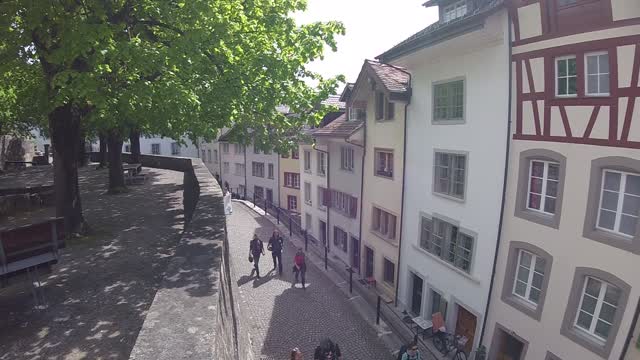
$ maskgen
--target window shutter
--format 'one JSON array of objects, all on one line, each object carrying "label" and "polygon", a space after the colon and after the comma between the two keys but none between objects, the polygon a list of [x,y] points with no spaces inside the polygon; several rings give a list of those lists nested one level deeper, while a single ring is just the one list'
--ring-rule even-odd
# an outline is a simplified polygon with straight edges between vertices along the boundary
[{"label": "window shutter", "polygon": [[350,213],[351,217],[355,218],[357,215],[357,205],[358,201],[357,198],[353,197],[351,197],[351,199],[350,206],[351,204]]}]

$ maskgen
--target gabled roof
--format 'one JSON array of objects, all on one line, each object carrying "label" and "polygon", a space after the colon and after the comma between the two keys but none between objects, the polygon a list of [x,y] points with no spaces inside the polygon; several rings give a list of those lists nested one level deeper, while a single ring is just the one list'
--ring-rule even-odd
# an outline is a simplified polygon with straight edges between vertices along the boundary
[{"label": "gabled roof", "polygon": [[231,142],[235,132],[238,132],[236,131],[232,131],[235,129],[232,127],[225,132],[218,138],[218,142]]},{"label": "gabled roof", "polygon": [[355,83],[347,83],[341,95],[340,96],[340,101],[347,103],[348,102],[355,85]]},{"label": "gabled roof", "polygon": [[368,65],[378,78],[381,83],[389,92],[396,93],[404,93],[410,90],[410,75],[404,68],[382,63],[372,60],[365,60],[365,64]]},{"label": "gabled roof", "polygon": [[341,99],[340,95],[330,95],[327,99],[321,102],[321,104],[330,106],[332,105],[337,107],[341,110],[345,110],[346,106],[345,102],[341,101]]},{"label": "gabled roof", "polygon": [[363,126],[363,121],[348,121],[346,114],[342,114],[337,118],[326,126],[312,130],[311,135],[315,137],[318,136],[336,137],[341,138],[347,138]]},{"label": "gabled roof", "polygon": [[[413,35],[376,57],[380,61],[386,62],[421,49],[460,35],[472,30],[481,25],[485,18],[503,5],[505,0],[477,0],[474,7],[462,17],[456,19],[448,22],[438,21]],[[430,0],[422,5],[427,7],[437,5],[438,0]]]}]

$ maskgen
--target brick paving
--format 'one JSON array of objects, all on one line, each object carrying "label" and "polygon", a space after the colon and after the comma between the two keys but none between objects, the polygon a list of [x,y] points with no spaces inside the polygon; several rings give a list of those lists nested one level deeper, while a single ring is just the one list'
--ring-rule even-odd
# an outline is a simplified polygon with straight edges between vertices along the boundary
[{"label": "brick paving", "polygon": [[[273,264],[270,252],[266,251],[266,243],[274,228],[272,223],[242,204],[234,202],[232,215],[228,216],[227,223],[229,238],[232,273],[237,283],[239,293],[240,323],[239,331],[245,331],[249,333],[254,353],[258,359],[287,359],[292,348],[299,347],[304,353],[306,359],[312,359],[314,350],[321,338],[328,337],[339,343],[345,360],[385,360],[393,358],[378,337],[376,331],[361,317],[340,289],[323,274],[324,269],[319,269],[312,263],[308,262],[307,281],[307,289],[303,290],[299,283],[294,288],[292,270],[295,247],[287,241],[284,248],[283,257],[284,271],[282,277],[272,270]],[[261,279],[257,279],[251,272],[253,265],[248,262],[248,254],[249,242],[255,231],[265,243],[266,255],[260,258]]]}]

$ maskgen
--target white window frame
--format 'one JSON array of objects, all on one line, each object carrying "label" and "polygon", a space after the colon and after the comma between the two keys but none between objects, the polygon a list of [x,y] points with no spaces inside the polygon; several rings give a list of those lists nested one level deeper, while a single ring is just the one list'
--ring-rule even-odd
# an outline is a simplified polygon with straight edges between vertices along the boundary
[{"label": "white window frame", "polygon": [[300,177],[298,173],[285,172],[284,176],[285,178],[285,187],[300,189]]},{"label": "white window frame", "polygon": [[[161,155],[161,144],[159,143],[152,143],[151,146],[151,153],[154,155]],[[157,152],[156,150],[157,147]]]},{"label": "white window frame", "polygon": [[223,162],[223,172],[224,174],[228,174],[230,170],[230,166],[229,162]]},{"label": "white window frame", "polygon": [[305,182],[304,185],[304,197],[305,203],[309,204],[307,205],[312,205],[312,198],[311,187],[311,183],[307,182]]},{"label": "white window frame", "polygon": [[[536,264],[539,259],[546,262],[546,259],[540,257],[535,254],[525,250],[519,249],[516,267],[514,280],[512,288],[512,294],[523,301],[535,308],[540,304],[530,300],[530,294],[532,288],[540,292],[539,300],[541,298],[544,290],[544,278],[545,274],[541,273],[536,270]],[[525,268],[521,261],[524,253],[525,253],[531,256],[531,263],[528,272],[529,272],[527,281],[525,284],[525,295],[523,296],[516,292],[516,286],[519,281],[522,282],[518,277],[519,272],[521,267]],[[533,277],[536,273],[542,276],[541,288],[537,288],[533,286]]]},{"label": "white window frame", "polygon": [[304,158],[303,160],[304,162],[304,171],[310,173],[311,171],[311,152],[308,150],[304,150],[303,154]]},{"label": "white window frame", "polygon": [[264,163],[260,162],[252,162],[252,176],[264,178]]},{"label": "white window frame", "polygon": [[354,150],[352,147],[348,146],[341,146],[341,169],[346,171],[353,172],[354,168]]},{"label": "white window frame", "polygon": [[269,162],[268,167],[267,175],[269,179],[274,179],[274,164]]},{"label": "white window frame", "polygon": [[[374,158],[375,164],[375,176],[382,177],[392,179],[394,172],[394,154],[393,150],[379,149],[375,149],[375,154]],[[390,168],[390,175],[380,173],[380,160],[384,155],[385,161],[385,168],[388,169]],[[384,172],[384,169],[381,170]]]},{"label": "white window frame", "polygon": [[[600,73],[600,56],[606,55],[608,60],[609,60],[609,52],[605,51],[598,52],[587,53],[584,55],[585,89],[585,94],[588,96],[592,96],[596,97],[603,96],[609,96],[611,92],[605,92],[589,93],[589,75],[596,75],[598,84],[598,90],[602,89],[601,88],[600,83],[600,75],[607,75],[607,79],[610,85],[611,63],[609,62],[609,67],[606,73]],[[597,60],[597,73],[593,74],[589,74],[588,69],[588,58],[594,56],[595,56]]]},{"label": "white window frame", "polygon": [[222,153],[225,154],[229,154],[229,143],[222,143]]},{"label": "white window frame", "polygon": [[366,110],[359,107],[350,107],[349,110],[349,116],[348,120],[351,121],[366,120]]},{"label": "white window frame", "polygon": [[[392,241],[396,239],[398,230],[398,226],[397,222],[398,217],[394,214],[389,213],[389,212],[374,205],[372,212],[371,230],[379,236],[385,239],[392,240]],[[393,232],[390,231],[393,226]]]},{"label": "white window frame", "polygon": [[325,157],[326,157],[325,153],[319,152],[318,155],[318,175],[322,176],[326,176],[326,164]]},{"label": "white window frame", "polygon": [[234,175],[239,176],[244,176],[244,164],[240,163],[235,163],[235,170]]},{"label": "white window frame", "polygon": [[[471,274],[473,269],[476,252],[477,235],[462,228],[455,222],[441,218],[440,216],[427,216],[422,214],[420,224],[420,232],[418,240],[418,247],[435,257],[455,268],[467,274]],[[469,259],[469,269],[466,270],[459,266],[456,260],[456,252],[454,252],[454,259],[450,262],[450,246],[453,245],[455,250],[460,248],[467,250],[470,254]],[[472,242],[471,249],[467,249],[461,246],[461,240],[460,235],[470,238]],[[428,234],[429,238],[424,240],[422,237],[425,229],[424,222],[425,220],[429,222]],[[440,234],[437,227],[440,223],[444,223],[446,234]],[[451,238],[453,226],[457,228],[457,233],[459,236],[455,239]],[[434,252],[434,247],[438,247],[440,254]],[[440,239],[439,245],[436,243],[435,239]],[[427,247],[421,246],[426,242]]]},{"label": "white window frame", "polygon": [[[558,205],[557,201],[559,190],[560,192],[559,185],[560,179],[548,179],[549,166],[554,165],[558,167],[558,174],[560,174],[560,164],[556,162],[543,160],[532,159],[529,163],[529,172],[527,188],[526,207],[529,210],[549,215],[555,215],[556,208]],[[541,197],[540,205],[540,209],[530,207],[530,195],[532,194],[531,187],[532,180],[533,174],[533,162],[543,163],[543,171],[541,194],[533,193]],[[555,181],[558,185],[556,196],[550,196],[546,194],[547,187],[548,181]],[[556,201],[556,207],[554,207],[554,212],[552,213],[545,211],[546,201],[547,197],[552,198]]]},{"label": "white window frame", "polygon": [[[578,93],[577,86],[578,79],[577,64],[577,59],[575,55],[568,55],[566,56],[556,57],[554,60],[554,78],[555,96],[562,98],[572,98],[578,96],[577,91]],[[569,76],[569,69],[568,62],[566,63],[567,71],[567,75],[562,78],[566,80],[567,90],[567,94],[559,94],[559,90],[558,81],[559,80],[558,63],[560,61],[569,60],[573,58],[576,63],[576,74],[573,76]],[[576,94],[569,94],[569,78],[576,77]]]},{"label": "white window frame", "polygon": [[442,14],[443,14],[443,19],[442,21],[446,23],[465,16],[468,10],[467,8],[467,4],[465,0],[463,0],[444,7]]},{"label": "white window frame", "polygon": [[[432,90],[432,94],[431,98],[432,104],[432,110],[431,115],[433,124],[438,125],[457,125],[465,123],[467,109],[466,108],[466,96],[467,84],[465,76],[433,82],[431,90]],[[452,112],[455,107],[454,102],[453,85],[458,82],[462,82],[462,115],[459,117],[449,117],[450,112]],[[444,108],[446,113],[445,117],[437,117],[437,110],[443,107],[441,106],[437,106],[437,96],[438,98],[437,87],[445,86],[449,87],[448,91],[452,93],[448,95]]]},{"label": "white window frame", "polygon": [[[621,289],[607,282],[591,276],[587,276],[584,280],[582,291],[580,295],[580,299],[576,313],[575,319],[573,324],[575,328],[587,334],[604,343],[607,341],[607,338],[603,338],[595,333],[595,329],[599,320],[609,325],[612,330],[615,322],[615,313],[619,311],[618,306],[605,302],[604,299],[607,290],[609,286],[616,288],[619,292],[618,302],[622,299],[623,293]],[[599,282],[601,285],[593,315],[583,310],[582,307],[585,296],[594,297],[591,295],[586,293],[586,290],[589,279]],[[614,320],[613,324],[599,317],[604,303],[616,309],[613,316]],[[589,329],[586,329],[578,325],[578,323],[580,312],[584,312],[591,316],[591,323]]]},{"label": "white window frame", "polygon": [[305,230],[308,232],[312,233],[313,222],[312,215],[308,213],[305,213]]},{"label": "white window frame", "polygon": [[[458,201],[465,201],[467,192],[466,188],[469,168],[468,153],[443,150],[438,150],[436,149],[434,153],[433,172],[433,184],[432,188],[434,194]],[[438,157],[442,154],[447,155],[449,160],[446,169],[448,170],[449,184],[447,192],[440,192],[438,183],[439,177],[437,177],[440,172],[436,171],[437,168],[445,168],[438,164]],[[455,194],[455,171],[460,170],[460,168],[455,167],[455,159],[458,157],[464,157],[464,166],[463,187],[461,195]]]},{"label": "white window frame", "polygon": [[171,145],[171,155],[174,156],[179,156],[181,153],[181,147],[179,143],[177,142],[172,142]]},{"label": "white window frame", "polygon": [[[638,215],[623,213],[623,203],[624,205],[625,196],[639,197],[637,195],[628,193],[625,192],[626,184],[628,176],[640,176],[640,174],[609,169],[604,169],[602,173],[599,204],[597,209],[596,228],[600,230],[616,234],[626,238],[633,239],[635,235],[629,235],[620,231],[620,222],[623,215],[637,218],[636,219],[636,227],[639,220],[640,222],[640,218]],[[602,210],[603,194],[605,191],[614,192],[613,190],[605,190],[605,177],[607,172],[613,173],[617,173],[621,175],[620,182],[620,187],[617,193],[618,196],[616,213],[615,214],[614,229],[608,229],[599,226],[601,212]],[[613,212],[608,209],[604,209],[604,211]]]},{"label": "white window frame", "polygon": [[[287,198],[287,202],[288,210],[296,210],[298,209],[297,204],[297,197],[294,195],[288,195]],[[292,207],[292,202],[295,206]]]}]

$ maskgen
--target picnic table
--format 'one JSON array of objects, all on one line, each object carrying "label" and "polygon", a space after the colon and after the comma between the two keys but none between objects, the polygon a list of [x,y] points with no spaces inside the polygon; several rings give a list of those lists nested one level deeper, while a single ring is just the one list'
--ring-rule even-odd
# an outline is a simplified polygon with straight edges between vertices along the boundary
[{"label": "picnic table", "polygon": [[433,331],[432,330],[433,324],[431,320],[425,319],[420,316],[414,318],[412,318],[412,321],[415,325],[415,329],[416,335],[420,335],[422,332],[423,336],[423,340],[424,339],[427,333],[427,331],[431,330],[431,335],[433,335]]},{"label": "picnic table", "polygon": [[146,179],[146,174],[141,174],[142,168],[142,164],[135,163],[133,164],[123,164],[122,168],[125,174],[125,182],[129,184],[135,183],[139,181],[143,183]]}]

